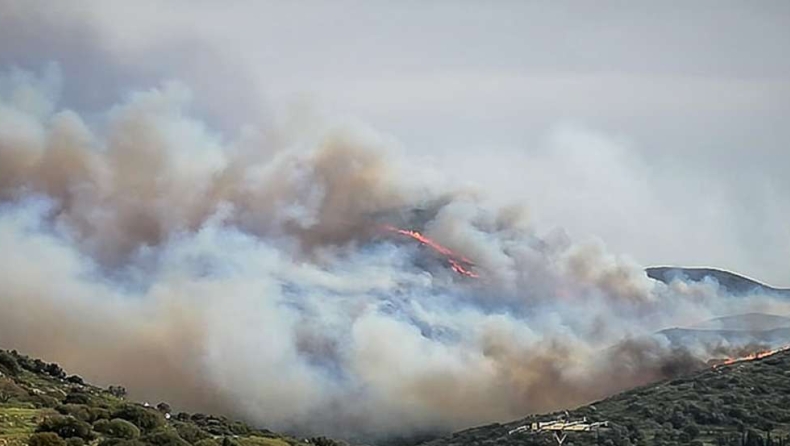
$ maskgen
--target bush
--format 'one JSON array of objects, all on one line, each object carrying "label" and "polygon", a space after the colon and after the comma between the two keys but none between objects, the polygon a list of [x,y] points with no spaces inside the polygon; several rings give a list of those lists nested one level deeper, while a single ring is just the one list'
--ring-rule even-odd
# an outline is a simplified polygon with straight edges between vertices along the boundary
[{"label": "bush", "polygon": [[12,399],[19,401],[29,401],[28,392],[24,389],[20,387],[12,380],[8,378],[0,378],[0,403],[8,402]]},{"label": "bush", "polygon": [[65,379],[66,375],[65,371],[56,363],[50,363],[45,365],[44,370],[46,373],[53,377],[61,379]]},{"label": "bush", "polygon": [[43,407],[53,408],[60,404],[59,400],[51,396],[42,394],[37,395],[35,394],[30,395],[30,400],[36,408],[45,408]]},{"label": "bush", "polygon": [[190,444],[183,439],[175,432],[162,430],[152,433],[141,438],[142,441],[148,444],[158,446],[190,446]]},{"label": "bush", "polygon": [[97,432],[104,433],[107,428],[108,428],[110,421],[111,420],[105,419],[99,419],[93,423],[93,429]]},{"label": "bush", "polygon": [[202,440],[193,443],[194,446],[220,446],[218,442],[215,439],[211,438],[207,438]]},{"label": "bush", "polygon": [[93,423],[100,419],[109,419],[109,411],[106,409],[80,404],[63,404],[56,407],[56,410],[63,415],[70,415],[82,421]]},{"label": "bush", "polygon": [[165,425],[165,419],[160,413],[154,410],[150,410],[138,405],[130,404],[124,404],[111,415],[115,418],[120,418],[129,421],[144,431],[149,432]]},{"label": "bush", "polygon": [[66,445],[69,446],[83,446],[86,444],[84,440],[78,437],[73,437],[66,439]]},{"label": "bush", "polygon": [[112,395],[118,398],[124,398],[127,394],[127,392],[125,388],[121,386],[112,386],[112,385],[108,387],[107,391]]},{"label": "bush", "polygon": [[66,446],[67,444],[65,440],[56,434],[51,432],[34,433],[28,440],[28,446]]},{"label": "bush", "polygon": [[0,351],[0,369],[2,369],[8,374],[13,376],[17,375],[21,372],[21,368],[17,361],[13,355],[5,351]]},{"label": "bush", "polygon": [[314,437],[309,439],[310,443],[316,446],[342,446],[342,443],[336,441],[323,436],[321,437]]},{"label": "bush", "polygon": [[84,385],[84,381],[80,376],[76,375],[71,375],[66,378],[66,381],[73,384]]},{"label": "bush", "polygon": [[78,437],[87,440],[93,439],[93,433],[90,425],[71,416],[62,416],[58,415],[45,418],[37,428],[37,432],[52,432],[57,434],[62,438]]},{"label": "bush", "polygon": [[94,429],[98,432],[100,432],[110,437],[122,439],[133,439],[140,436],[140,429],[129,421],[117,418],[110,421],[104,420],[100,420],[94,424]]},{"label": "bush", "polygon": [[140,441],[136,439],[129,440],[113,438],[108,438],[101,441],[97,446],[151,446],[144,442]]},{"label": "bush", "polygon": [[75,404],[92,405],[93,398],[91,394],[77,389],[72,389],[70,393],[66,396],[64,400],[64,404]]},{"label": "bush", "polygon": [[211,435],[199,428],[191,424],[184,423],[178,422],[174,422],[174,426],[180,437],[190,443],[196,443],[196,442],[204,439],[211,438]]},{"label": "bush", "polygon": [[689,424],[682,429],[683,432],[687,434],[689,439],[692,440],[696,438],[699,434],[700,433],[700,429],[694,424]]}]

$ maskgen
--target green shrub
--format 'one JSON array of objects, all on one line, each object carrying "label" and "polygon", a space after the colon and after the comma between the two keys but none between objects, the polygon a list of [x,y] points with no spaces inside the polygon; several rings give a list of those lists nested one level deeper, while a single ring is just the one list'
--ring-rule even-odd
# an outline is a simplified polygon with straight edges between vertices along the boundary
[{"label": "green shrub", "polygon": [[206,438],[193,443],[194,446],[220,446],[219,442],[212,438]]},{"label": "green shrub", "polygon": [[92,405],[93,401],[92,395],[86,392],[76,389],[72,389],[70,393],[66,396],[64,400],[64,404],[75,404]]},{"label": "green shrub", "polygon": [[66,381],[73,384],[84,385],[84,381],[80,376],[76,375],[71,375],[66,378]]},{"label": "green shrub", "polygon": [[108,438],[101,441],[97,446],[150,446],[149,444],[141,441],[137,439],[127,440],[129,439]]},{"label": "green shrub", "polygon": [[65,416],[57,415],[45,418],[37,428],[37,432],[52,432],[57,434],[63,438],[78,437],[88,441],[94,438],[90,425],[71,416]]},{"label": "green shrub", "polygon": [[66,439],[66,442],[67,446],[83,446],[86,444],[84,440],[78,437],[73,437]]},{"label": "green shrub", "polygon": [[322,437],[314,437],[309,439],[309,443],[310,443],[316,446],[342,446],[342,443],[336,441],[326,437],[320,436]]},{"label": "green shrub", "polygon": [[30,401],[38,408],[53,408],[60,404],[59,400],[49,395],[45,395],[41,394],[39,395],[32,394],[30,397]]},{"label": "green shrub", "polygon": [[107,428],[108,428],[110,421],[111,420],[105,419],[99,419],[93,423],[93,429],[97,432],[104,433]]},{"label": "green shrub", "polygon": [[232,438],[225,436],[227,437],[223,437],[222,444],[222,446],[240,446],[239,442]]},{"label": "green shrub", "polygon": [[174,431],[169,431],[161,430],[142,437],[140,440],[148,444],[158,446],[190,446],[190,444],[183,439]]},{"label": "green shrub", "polygon": [[689,424],[682,429],[683,432],[687,434],[690,440],[694,439],[699,435],[700,431],[700,430],[697,425],[693,424]]},{"label": "green shrub", "polygon": [[121,386],[114,386],[112,385],[108,387],[107,392],[114,396],[118,398],[124,398],[127,394],[127,392],[125,388]]},{"label": "green shrub", "polygon": [[199,428],[191,424],[184,423],[178,422],[174,422],[173,424],[180,437],[190,443],[195,443],[200,440],[211,438],[211,435]]},{"label": "green shrub", "polygon": [[6,351],[0,351],[0,368],[8,374],[13,376],[17,375],[21,372],[21,368],[14,356]]},{"label": "green shrub", "polygon": [[101,420],[94,425],[94,429],[98,432],[100,432],[110,437],[124,439],[133,439],[140,436],[140,429],[129,421],[117,418],[110,421],[105,420]]},{"label": "green shrub", "polygon": [[63,415],[70,415],[82,421],[93,423],[100,419],[108,419],[110,415],[109,411],[106,409],[98,407],[94,407],[83,404],[64,404],[56,406],[56,410]]},{"label": "green shrub", "polygon": [[29,401],[29,396],[27,391],[17,385],[12,379],[6,378],[0,378],[0,403],[8,402],[13,399],[19,401]]},{"label": "green shrub", "polygon": [[67,444],[65,440],[56,434],[51,432],[34,433],[28,440],[28,446],[66,446]]},{"label": "green shrub", "polygon": [[160,427],[164,426],[166,422],[162,414],[155,410],[151,410],[135,404],[125,404],[112,413],[113,418],[120,418],[131,422],[145,432],[150,432]]}]

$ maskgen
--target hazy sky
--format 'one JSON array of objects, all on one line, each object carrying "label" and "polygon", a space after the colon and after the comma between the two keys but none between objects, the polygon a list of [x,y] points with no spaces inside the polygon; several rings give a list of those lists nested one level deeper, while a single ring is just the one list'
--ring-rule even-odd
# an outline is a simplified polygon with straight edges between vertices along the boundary
[{"label": "hazy sky", "polygon": [[563,227],[575,235],[601,237],[614,252],[629,254],[643,264],[711,265],[736,270],[779,286],[790,286],[790,148],[786,145],[790,137],[790,2],[687,2],[303,2],[113,1],[49,2],[0,0],[0,71],[15,66],[42,73],[47,62],[58,62],[62,75],[62,104],[88,114],[105,109],[131,90],[155,86],[164,80],[178,79],[192,87],[198,110],[224,132],[234,132],[244,124],[263,125],[288,113],[324,113],[355,117],[396,138],[417,164],[427,162],[453,179],[478,187],[499,201],[526,203],[538,228]]}]

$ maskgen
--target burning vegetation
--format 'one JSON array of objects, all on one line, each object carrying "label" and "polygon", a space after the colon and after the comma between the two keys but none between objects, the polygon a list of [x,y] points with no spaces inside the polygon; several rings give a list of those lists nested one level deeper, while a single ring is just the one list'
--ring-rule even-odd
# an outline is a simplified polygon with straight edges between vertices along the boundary
[{"label": "burning vegetation", "polygon": [[742,356],[734,357],[730,357],[722,359],[713,359],[709,362],[714,368],[727,365],[761,359],[786,351],[790,351],[790,344],[776,349],[764,350],[756,351]]},{"label": "burning vegetation", "polygon": [[474,278],[479,278],[479,274],[472,270],[475,265],[471,260],[464,256],[458,254],[446,247],[417,231],[398,228],[390,225],[383,225],[384,230],[411,238],[417,241],[421,244],[428,247],[443,258],[448,264],[453,271],[463,276]]}]

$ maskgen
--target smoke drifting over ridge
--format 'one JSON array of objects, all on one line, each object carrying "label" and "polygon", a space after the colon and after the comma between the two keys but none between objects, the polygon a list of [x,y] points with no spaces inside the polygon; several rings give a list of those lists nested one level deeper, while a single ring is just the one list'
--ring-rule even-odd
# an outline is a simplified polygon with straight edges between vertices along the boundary
[{"label": "smoke drifting over ridge", "polygon": [[[535,234],[521,209],[491,207],[477,194],[452,188],[429,169],[399,157],[396,143],[357,123],[288,124],[261,134],[250,129],[234,139],[221,135],[188,113],[191,92],[176,83],[137,93],[98,117],[86,118],[57,106],[58,74],[38,77],[16,71],[0,80],[0,306],[0,344],[57,361],[94,381],[127,385],[134,397],[165,400],[184,409],[225,412],[274,428],[337,434],[383,435],[429,429],[452,429],[576,404],[702,364],[713,345],[676,351],[665,341],[644,337],[663,327],[687,324],[722,314],[752,311],[788,312],[788,305],[765,296],[735,299],[720,294],[714,284],[659,283],[647,278],[640,265],[607,252],[599,242],[574,242],[565,233]],[[422,266],[420,247],[375,231],[381,223],[417,229],[474,262],[481,280],[468,280],[444,268]]]}]

